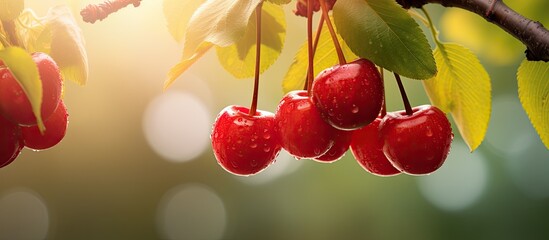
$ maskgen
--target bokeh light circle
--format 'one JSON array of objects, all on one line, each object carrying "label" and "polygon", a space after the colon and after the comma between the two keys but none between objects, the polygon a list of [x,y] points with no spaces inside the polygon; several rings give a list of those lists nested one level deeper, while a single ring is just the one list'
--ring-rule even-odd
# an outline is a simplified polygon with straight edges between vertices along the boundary
[{"label": "bokeh light circle", "polygon": [[184,92],[172,90],[165,93],[155,98],[148,106],[144,115],[143,126],[146,139],[152,148],[160,155],[167,160],[175,162],[185,162],[193,159],[199,156],[209,145],[209,137],[211,126],[211,118],[207,107],[198,99],[194,95]]},{"label": "bokeh light circle", "polygon": [[470,206],[478,200],[479,200],[486,188],[488,177],[488,170],[485,158],[478,152],[470,153],[467,147],[461,142],[454,141],[451,151],[443,166],[435,172],[427,176],[422,176],[417,178],[420,191],[427,200],[435,206],[443,210],[452,211],[457,211],[462,210]]},{"label": "bokeh light circle", "polygon": [[157,222],[158,228],[163,239],[181,239],[192,240],[196,239],[205,240],[221,239],[226,227],[226,211],[222,199],[213,191],[205,186],[196,184],[185,185],[174,188],[166,193],[160,203],[157,215]]},{"label": "bokeh light circle", "polygon": [[4,194],[0,194],[0,240],[29,239],[46,239],[49,229],[50,224],[49,213],[47,206],[39,195],[32,191],[24,189],[20,189]]}]

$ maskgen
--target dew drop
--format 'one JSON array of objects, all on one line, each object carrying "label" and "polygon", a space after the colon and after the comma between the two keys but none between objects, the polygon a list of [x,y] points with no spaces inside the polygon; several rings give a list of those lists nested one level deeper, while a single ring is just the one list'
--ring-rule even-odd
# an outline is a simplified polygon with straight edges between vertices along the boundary
[{"label": "dew drop", "polygon": [[256,160],[254,159],[255,160],[251,160],[250,165],[252,167],[256,167],[258,164]]},{"label": "dew drop", "polygon": [[257,144],[255,143],[253,143],[249,146],[253,149],[255,149],[257,146]]},{"label": "dew drop", "polygon": [[263,136],[264,139],[267,140],[271,138],[271,137],[269,133],[265,133]]},{"label": "dew drop", "polygon": [[239,138],[236,143],[239,144],[243,143],[242,142],[241,138],[240,140]]},{"label": "dew drop", "polygon": [[264,147],[263,151],[264,149],[264,152],[268,153],[266,152],[270,152],[271,148],[267,146],[268,147]]},{"label": "dew drop", "polygon": [[237,167],[238,169],[238,165],[235,161],[231,161],[231,163],[232,167],[236,169]]},{"label": "dew drop", "polygon": [[428,129],[427,127],[426,136],[429,137],[433,136],[433,132],[432,131],[429,127]]},{"label": "dew drop", "polygon": [[351,112],[354,113],[358,113],[359,111],[359,107],[353,104],[353,106]]}]

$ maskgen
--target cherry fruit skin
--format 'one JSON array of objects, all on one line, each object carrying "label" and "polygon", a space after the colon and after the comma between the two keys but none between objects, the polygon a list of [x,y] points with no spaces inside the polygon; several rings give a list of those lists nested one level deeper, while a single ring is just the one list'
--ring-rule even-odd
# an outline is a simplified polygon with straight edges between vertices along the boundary
[{"label": "cherry fruit skin", "polygon": [[392,163],[394,167],[408,174],[415,175],[423,175],[431,173],[438,169],[444,162],[449,153],[453,136],[451,126],[445,114],[439,109],[433,106],[427,105],[423,105],[413,108],[413,115],[407,115],[405,111],[393,112],[386,115],[380,127],[382,136],[384,139],[384,145],[383,150],[385,155]]},{"label": "cherry fruit skin", "polygon": [[8,165],[16,159],[20,152],[23,147],[23,143],[20,136],[21,134],[19,126],[6,119],[0,114],[0,168]]},{"label": "cherry fruit skin", "polygon": [[384,95],[384,86],[378,70],[374,64],[368,60],[364,59],[359,59],[349,63],[341,65],[336,65],[323,71],[316,77],[312,87],[312,99],[326,121],[336,128],[342,130],[355,130],[367,125],[373,121],[378,115],[381,109]]},{"label": "cherry fruit skin", "polygon": [[[23,90],[10,71],[3,63],[0,63],[0,113],[13,122],[18,124],[27,126],[36,125],[37,121],[32,111],[31,104]],[[31,55],[38,68],[39,73],[42,84],[43,93],[41,109],[41,116],[44,121],[48,119],[53,113],[57,107],[60,100],[63,81],[57,65],[49,55],[39,52],[31,54]]]},{"label": "cherry fruit skin", "polygon": [[44,123],[46,130],[42,135],[40,132],[38,126],[21,127],[22,136],[25,147],[35,150],[44,150],[52,147],[58,144],[65,137],[66,131],[68,124],[68,114],[67,109],[63,101],[61,100],[58,107],[55,111]]},{"label": "cherry fruit skin", "polygon": [[383,150],[384,140],[380,135],[379,126],[383,119],[378,117],[370,124],[358,130],[354,131],[350,147],[353,155],[361,167],[362,167],[368,172],[378,176],[393,176],[402,173],[394,167],[384,154]]},{"label": "cherry fruit skin", "polygon": [[354,131],[345,131],[334,129],[335,133],[333,137],[334,143],[332,147],[323,155],[314,159],[319,162],[326,163],[331,163],[336,161],[342,158],[348,150],[351,143],[352,137]]},{"label": "cherry fruit skin", "polygon": [[257,110],[254,116],[249,115],[250,110],[247,107],[231,105],[223,109],[218,116],[214,123],[211,137],[214,154],[219,164],[227,171],[236,175],[241,175],[245,176],[255,174],[268,167],[274,160],[279,153],[281,148],[278,138],[278,131],[275,123],[274,114],[266,111]]},{"label": "cherry fruit skin", "polygon": [[334,144],[333,137],[336,130],[323,120],[318,110],[308,96],[307,92],[302,90],[289,92],[283,97],[278,106],[275,116],[276,123],[279,128],[280,143],[285,150],[296,158],[316,158],[325,154]]}]

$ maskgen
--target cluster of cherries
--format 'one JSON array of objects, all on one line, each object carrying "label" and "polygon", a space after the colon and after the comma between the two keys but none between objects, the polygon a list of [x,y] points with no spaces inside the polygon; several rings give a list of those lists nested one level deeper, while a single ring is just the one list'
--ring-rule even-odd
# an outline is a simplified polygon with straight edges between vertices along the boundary
[{"label": "cluster of cherries", "polygon": [[37,120],[34,114],[29,100],[25,92],[8,67],[0,60],[0,168],[6,166],[15,160],[24,146],[33,150],[40,150],[47,149],[54,146],[64,138],[68,122],[68,115],[66,107],[61,98],[63,82],[58,66],[50,56],[44,53],[37,52],[32,54],[32,57],[37,66],[42,85],[43,92],[41,108],[41,117],[44,121],[45,131],[41,132],[37,124]]},{"label": "cluster of cherries", "polygon": [[384,87],[380,73],[373,63],[365,59],[359,59],[353,62],[334,66],[321,72],[314,80],[310,94],[303,90],[290,92],[282,98],[275,113],[258,110],[254,111],[242,106],[229,106],[222,110],[214,123],[211,137],[214,154],[219,164],[228,172],[238,175],[253,175],[268,167],[283,148],[297,159],[306,158],[328,163],[338,160],[350,149],[360,165],[368,172],[381,176],[392,176],[402,172],[413,175],[422,175],[431,173],[440,167],[448,155],[453,137],[451,126],[445,114],[436,107],[428,105],[420,106],[403,111],[384,113]]}]

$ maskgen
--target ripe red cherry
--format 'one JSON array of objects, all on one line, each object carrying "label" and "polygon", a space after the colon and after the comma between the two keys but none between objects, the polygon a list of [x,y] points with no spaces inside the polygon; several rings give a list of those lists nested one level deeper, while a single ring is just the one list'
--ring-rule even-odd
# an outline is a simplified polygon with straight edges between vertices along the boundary
[{"label": "ripe red cherry", "polygon": [[434,106],[427,105],[423,105],[413,108],[413,115],[407,115],[404,111],[388,113],[385,118],[380,127],[382,136],[384,139],[384,145],[383,150],[386,156],[396,168],[406,173],[414,175],[421,175],[428,174],[438,169],[444,162],[449,152],[453,136],[451,125],[443,112]]},{"label": "ripe red cherry", "polygon": [[312,102],[306,91],[293,91],[288,93],[283,97],[278,106],[275,117],[279,130],[280,142],[283,148],[296,158],[316,158],[322,156],[331,148],[334,143],[333,139],[335,129],[325,122],[322,118],[318,110]]},{"label": "ripe red cherry", "polygon": [[215,157],[220,165],[229,172],[238,175],[253,175],[268,167],[279,153],[281,149],[278,138],[277,128],[275,122],[273,113],[257,110],[254,116],[249,116],[249,109],[245,107],[232,105],[227,107],[221,111],[214,123],[211,135],[212,145]]},{"label": "ripe red cherry", "polygon": [[19,126],[9,121],[0,115],[0,168],[6,166],[15,160],[19,154],[23,146],[20,135],[20,131]]},{"label": "ripe red cherry", "polygon": [[353,62],[341,65],[336,65],[323,71],[314,80],[312,90],[312,99],[326,121],[330,123],[335,128],[343,130],[354,130],[365,126],[373,121],[380,112],[383,100],[384,86],[378,70],[374,64],[368,60],[364,59],[359,59]]},{"label": "ripe red cherry", "polygon": [[[31,105],[26,95],[21,87],[9,70],[3,63],[0,63],[0,113],[13,122],[25,126],[36,125],[37,121],[32,111]],[[44,53],[37,52],[32,54],[33,59],[37,65],[42,84],[43,93],[41,109],[41,116],[44,121],[48,119],[57,107],[60,99],[62,86],[62,79],[58,67],[51,57]]]},{"label": "ripe red cherry", "polygon": [[68,123],[68,115],[66,107],[62,100],[61,100],[58,107],[52,115],[44,122],[46,129],[43,135],[40,132],[38,126],[21,127],[22,136],[25,146],[31,149],[38,150],[42,150],[50,148],[58,144],[65,136]]},{"label": "ripe red cherry", "polygon": [[382,176],[392,176],[402,173],[396,169],[386,157],[383,152],[383,147],[384,141],[379,132],[379,126],[382,121],[382,119],[378,117],[370,124],[354,132],[350,147],[353,155],[359,164],[367,171],[375,175]]},{"label": "ripe red cherry", "polygon": [[328,163],[334,162],[342,158],[345,154],[349,148],[353,135],[353,131],[345,131],[334,129],[335,133],[333,137],[334,143],[332,147],[323,155],[314,159],[319,162]]}]

